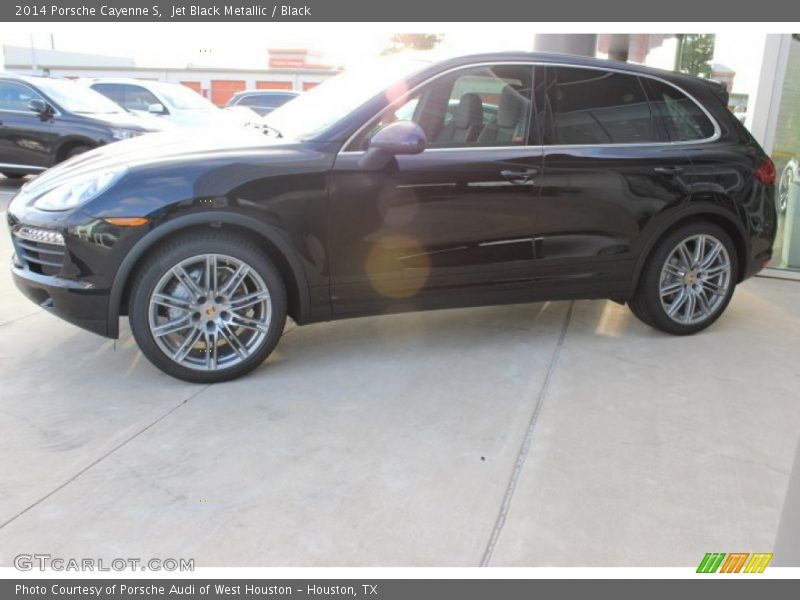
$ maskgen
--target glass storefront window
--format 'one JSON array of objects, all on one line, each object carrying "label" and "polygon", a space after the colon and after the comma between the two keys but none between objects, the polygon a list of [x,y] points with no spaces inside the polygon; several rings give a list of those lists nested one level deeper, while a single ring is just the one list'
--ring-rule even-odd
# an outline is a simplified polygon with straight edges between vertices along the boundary
[{"label": "glass storefront window", "polygon": [[778,231],[770,266],[785,269],[800,270],[800,35],[796,34],[792,36],[787,67],[781,93],[772,156],[778,176],[778,184],[776,188],[776,207],[778,211]]}]

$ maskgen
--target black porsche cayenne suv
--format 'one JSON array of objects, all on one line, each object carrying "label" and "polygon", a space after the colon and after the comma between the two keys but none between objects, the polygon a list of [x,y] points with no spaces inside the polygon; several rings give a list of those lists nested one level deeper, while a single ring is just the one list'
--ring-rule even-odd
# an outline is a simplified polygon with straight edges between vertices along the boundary
[{"label": "black porsche cayenne suv", "polygon": [[273,112],[259,129],[149,135],[88,152],[51,169],[22,188],[7,211],[15,251],[12,270],[17,285],[32,301],[99,335],[117,338],[119,316],[127,314],[140,349],[156,366],[176,377],[201,383],[232,379],[258,366],[276,346],[288,314],[299,324],[388,312],[556,299],[603,298],[627,303],[644,323],[673,334],[691,334],[711,325],[727,307],[736,285],[768,263],[776,230],[773,164],[729,110],[725,87],[714,82],[627,64],[558,55],[505,53],[458,58],[435,64],[407,58],[383,59],[380,65],[346,72]]}]

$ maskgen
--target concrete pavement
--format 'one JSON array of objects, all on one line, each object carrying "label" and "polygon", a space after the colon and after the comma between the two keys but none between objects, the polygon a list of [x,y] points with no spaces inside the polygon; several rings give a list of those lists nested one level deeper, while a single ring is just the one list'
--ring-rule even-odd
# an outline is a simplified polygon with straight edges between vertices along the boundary
[{"label": "concrete pavement", "polygon": [[[18,553],[47,553],[63,557],[194,557],[198,566],[427,565],[544,565],[693,566],[709,551],[770,551],[773,543],[800,427],[800,369],[797,358],[800,323],[800,284],[759,278],[740,286],[726,315],[709,331],[690,338],[669,338],[642,325],[625,308],[609,302],[547,303],[409,314],[288,328],[274,355],[249,377],[226,384],[200,387],[171,379],[150,366],[136,348],[126,324],[118,344],[71,327],[29,303],[14,289],[6,267],[0,270],[0,561],[6,567]],[[10,246],[6,232],[0,233],[0,264],[8,265]]]}]

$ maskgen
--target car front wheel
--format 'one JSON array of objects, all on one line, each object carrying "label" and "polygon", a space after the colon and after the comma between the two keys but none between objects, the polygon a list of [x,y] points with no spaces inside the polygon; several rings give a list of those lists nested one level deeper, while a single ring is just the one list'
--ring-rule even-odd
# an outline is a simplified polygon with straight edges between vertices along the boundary
[{"label": "car front wheel", "polygon": [[736,283],[737,257],[734,245],[730,237],[723,229],[712,223],[697,222],[680,228],[670,233],[658,244],[645,265],[636,293],[629,303],[632,311],[643,322],[671,334],[684,335],[695,333],[711,325],[724,311],[731,299]]},{"label": "car front wheel", "polygon": [[159,249],[139,270],[132,288],[130,314],[131,329],[140,348],[147,358],[162,371],[183,380],[200,383],[220,382],[241,376],[260,365],[276,345],[284,328],[287,308],[286,291],[279,272],[267,255],[250,241],[228,233],[208,231],[182,236]]}]

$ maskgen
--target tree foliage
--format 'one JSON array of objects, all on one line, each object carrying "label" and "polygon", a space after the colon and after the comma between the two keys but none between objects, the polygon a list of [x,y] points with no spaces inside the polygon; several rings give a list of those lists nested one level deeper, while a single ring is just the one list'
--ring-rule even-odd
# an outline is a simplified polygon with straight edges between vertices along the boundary
[{"label": "tree foliage", "polygon": [[383,55],[399,52],[406,50],[429,50],[433,48],[443,40],[445,34],[409,33],[399,33],[392,36],[382,53]]},{"label": "tree foliage", "polygon": [[676,67],[679,72],[701,77],[708,78],[711,74],[715,40],[715,34],[683,34],[681,38],[678,51],[678,59]]}]

